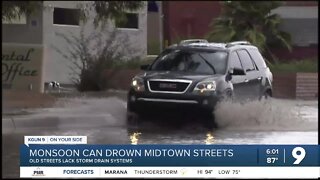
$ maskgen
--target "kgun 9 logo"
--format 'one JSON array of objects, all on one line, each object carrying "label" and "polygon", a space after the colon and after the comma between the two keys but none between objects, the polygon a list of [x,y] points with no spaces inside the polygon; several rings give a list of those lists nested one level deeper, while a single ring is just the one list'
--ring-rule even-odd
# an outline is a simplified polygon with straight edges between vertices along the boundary
[{"label": "kgun 9 logo", "polygon": [[306,152],[304,148],[300,147],[295,147],[292,151],[292,156],[296,159],[293,164],[300,164],[300,163],[305,157],[306,156]]}]

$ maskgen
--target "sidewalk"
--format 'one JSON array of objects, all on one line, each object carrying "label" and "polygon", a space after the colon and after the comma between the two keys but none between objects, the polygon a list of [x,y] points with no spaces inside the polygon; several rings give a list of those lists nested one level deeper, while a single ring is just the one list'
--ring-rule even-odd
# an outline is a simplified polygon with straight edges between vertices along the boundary
[{"label": "sidewalk", "polygon": [[61,98],[86,97],[105,97],[116,96],[125,100],[127,95],[127,91],[121,90],[110,90],[99,92],[79,92],[75,91],[58,93],[59,92],[49,93],[37,93],[33,92],[9,91],[4,90],[2,96],[3,97],[2,102],[2,115],[23,115],[28,114],[28,109],[46,108],[53,107],[60,97]]},{"label": "sidewalk", "polygon": [[6,114],[17,113],[23,113],[23,109],[32,108],[42,108],[51,107],[55,103],[57,98],[51,95],[47,94],[33,92],[11,91],[4,90],[2,94],[2,115]]},{"label": "sidewalk", "polygon": [[[44,108],[54,108],[60,105],[55,102],[59,102],[59,100],[63,99],[63,101],[70,99],[71,100],[74,98],[96,98],[117,97],[126,101],[127,91],[115,90],[107,90],[109,91],[95,92],[88,92],[56,93],[58,92],[50,93],[33,93],[29,92],[5,91],[3,93],[2,126],[2,130],[3,134],[13,133],[17,130],[26,129],[41,129],[55,127],[60,123],[60,119],[59,115],[52,117],[42,117],[37,115],[43,111],[48,111]],[[71,121],[67,121],[69,117],[64,117],[64,126],[69,127],[73,127],[76,120],[71,117]],[[87,120],[80,119],[76,119],[78,125],[84,126],[88,127]],[[104,119],[101,123],[101,118],[97,117],[93,115],[92,118],[97,118],[96,122],[100,121],[100,126],[105,123]],[[96,127],[96,123],[88,125]],[[92,116],[89,113],[88,116]],[[113,119],[110,116],[109,119]]]}]

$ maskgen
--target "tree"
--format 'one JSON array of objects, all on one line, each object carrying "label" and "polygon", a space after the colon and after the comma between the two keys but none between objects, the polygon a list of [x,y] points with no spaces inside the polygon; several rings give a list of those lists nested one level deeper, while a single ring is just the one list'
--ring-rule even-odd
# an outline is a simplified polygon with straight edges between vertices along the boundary
[{"label": "tree", "polygon": [[96,28],[98,26],[100,22],[103,26],[107,20],[112,19],[120,22],[121,21],[126,21],[125,13],[123,12],[128,11],[134,11],[139,9],[143,7],[145,2],[141,1],[93,1],[85,4],[82,4],[81,8],[82,10],[84,19],[86,19],[89,15],[90,11],[94,10],[96,14],[93,22]]},{"label": "tree", "polygon": [[279,30],[279,26],[281,22],[281,17],[277,14],[271,13],[271,9],[272,10],[282,5],[282,2],[274,1],[227,1],[223,2],[224,6],[222,13],[219,18],[213,20],[212,25],[211,23],[212,30],[207,36],[208,40],[219,42],[226,42],[244,40],[248,41],[253,44],[256,45],[269,60],[276,61],[276,57],[272,53],[270,49],[271,46],[280,45],[291,51],[291,39],[290,34]]},{"label": "tree", "polygon": [[[133,11],[138,10],[146,4],[142,1],[91,1],[87,3],[79,3],[79,7],[81,11],[82,19],[86,20],[89,16],[90,11],[95,11],[94,24],[96,28],[100,22],[103,26],[107,21],[107,20],[112,19],[119,21],[125,21],[126,19],[124,15],[125,11]],[[7,20],[9,21],[20,17],[22,14],[29,15],[39,10],[45,9],[42,1],[2,1],[2,20]]]},{"label": "tree", "polygon": [[68,66],[71,71],[70,78],[79,91],[98,91],[105,90],[108,86],[108,81],[106,78],[105,70],[113,67],[119,64],[140,59],[139,55],[137,55],[138,49],[130,43],[128,35],[124,35],[115,29],[108,29],[105,27],[98,31],[92,31],[89,35],[85,35],[83,27],[81,27],[80,36],[72,33],[67,34],[63,33],[57,33],[57,36],[61,37],[68,44],[67,48],[63,49],[60,47],[53,46],[54,49],[66,59],[68,59]]},{"label": "tree", "polygon": [[16,19],[20,19],[21,15],[29,15],[36,12],[37,11],[42,8],[42,1],[2,1],[2,21],[10,21]]},{"label": "tree", "polygon": [[[54,49],[70,62],[69,67],[72,71],[71,75],[71,79],[80,91],[85,91],[102,90],[106,88],[107,84],[104,73],[106,68],[131,60],[135,60],[141,58],[136,55],[137,49],[131,45],[127,35],[124,35],[115,29],[111,30],[103,26],[110,20],[114,20],[122,22],[126,20],[125,16],[125,12],[138,10],[146,4],[142,1],[89,1],[78,3],[81,19],[85,21],[88,17],[93,18],[94,27],[101,25],[99,31],[92,31],[88,36],[84,31],[83,27],[81,27],[80,36],[72,32],[65,34],[57,33],[57,35],[65,40],[68,44],[68,48],[63,50],[58,47],[53,47]],[[2,1],[2,20],[10,21],[19,18],[24,14],[28,16],[40,10],[41,11],[46,9],[42,1]],[[91,16],[93,11],[94,17]]]}]

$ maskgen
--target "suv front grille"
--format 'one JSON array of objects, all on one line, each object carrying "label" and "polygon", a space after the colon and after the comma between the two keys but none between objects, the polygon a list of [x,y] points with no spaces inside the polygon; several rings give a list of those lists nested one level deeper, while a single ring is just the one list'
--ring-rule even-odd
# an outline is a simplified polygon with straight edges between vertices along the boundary
[{"label": "suv front grille", "polygon": [[148,87],[150,92],[165,93],[177,93],[177,94],[186,92],[192,81],[186,80],[182,80],[176,79],[178,80],[164,79],[151,79],[153,80],[148,80]]}]

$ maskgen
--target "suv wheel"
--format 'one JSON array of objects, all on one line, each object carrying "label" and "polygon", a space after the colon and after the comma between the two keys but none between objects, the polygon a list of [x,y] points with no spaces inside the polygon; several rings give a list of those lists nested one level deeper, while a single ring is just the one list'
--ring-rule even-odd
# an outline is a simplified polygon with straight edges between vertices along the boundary
[{"label": "suv wheel", "polygon": [[205,123],[204,121],[204,126],[209,129],[214,129],[218,128],[217,124],[215,120],[215,115],[212,111],[209,111],[205,112],[205,118],[204,116]]},{"label": "suv wheel", "polygon": [[266,90],[262,96],[261,96],[259,100],[261,101],[262,99],[263,101],[270,100],[272,98],[272,94],[271,90]]},{"label": "suv wheel", "polygon": [[127,102],[127,111],[126,118],[128,127],[129,126],[138,126],[141,120],[141,116],[138,112],[136,108],[129,102]]},{"label": "suv wheel", "polygon": [[127,122],[127,126],[134,127],[139,125],[140,123],[139,116],[135,113],[128,111],[127,112],[126,120]]},{"label": "suv wheel", "polygon": [[233,94],[232,90],[228,90],[230,89],[224,91],[222,96],[221,97],[220,101],[232,101],[233,99]]}]

